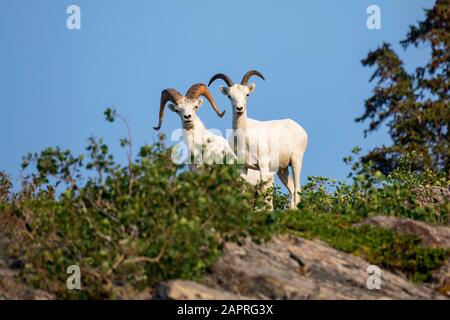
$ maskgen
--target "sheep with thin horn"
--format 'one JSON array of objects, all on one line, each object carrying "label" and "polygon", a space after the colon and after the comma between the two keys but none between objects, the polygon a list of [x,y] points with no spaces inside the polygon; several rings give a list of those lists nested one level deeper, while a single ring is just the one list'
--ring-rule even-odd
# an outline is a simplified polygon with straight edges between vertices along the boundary
[{"label": "sheep with thin horn", "polygon": [[223,161],[224,158],[234,161],[237,159],[225,138],[207,129],[196,113],[204,101],[201,96],[205,97],[219,117],[223,117],[225,112],[220,112],[215,101],[206,85],[198,83],[191,86],[184,96],[175,89],[166,89],[162,91],[160,101],[159,120],[158,125],[153,129],[160,130],[163,120],[166,103],[170,111],[177,113],[180,118],[183,130],[183,141],[187,147],[190,160],[191,160],[190,154],[194,156],[194,163],[189,163],[189,168],[191,171],[195,170],[196,166],[204,162],[209,162],[203,159],[207,153],[209,160],[216,161]]},{"label": "sheep with thin horn", "polygon": [[[264,80],[264,76],[259,71],[251,70],[243,76],[240,83],[235,84],[230,77],[222,73],[214,75],[209,82],[208,87],[216,80],[221,79],[228,85],[220,87],[221,92],[229,98],[233,112],[233,128],[238,141],[244,141],[238,144],[237,149],[238,158],[243,154],[247,168],[242,169],[249,174],[248,166],[255,166],[259,168],[260,178],[262,182],[273,180],[275,172],[288,190],[291,197],[290,208],[295,208],[300,200],[299,194],[301,190],[300,177],[304,155],[308,142],[308,135],[302,127],[291,119],[260,121],[247,117],[247,102],[249,97],[254,91],[256,87],[255,83],[248,84],[251,77],[256,76]],[[292,170],[292,178],[289,172],[289,166]]]}]

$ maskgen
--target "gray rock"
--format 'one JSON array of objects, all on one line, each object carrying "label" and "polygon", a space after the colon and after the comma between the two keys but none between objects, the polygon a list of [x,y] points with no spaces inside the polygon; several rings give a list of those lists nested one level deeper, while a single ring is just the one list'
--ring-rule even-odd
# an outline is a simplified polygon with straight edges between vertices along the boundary
[{"label": "gray rock", "polygon": [[161,283],[156,287],[155,292],[153,299],[187,300],[210,300],[214,299],[225,300],[231,300],[250,299],[249,297],[245,297],[237,295],[221,290],[217,290],[191,281],[181,280],[175,280]]},{"label": "gray rock", "polygon": [[420,206],[424,207],[434,205],[442,205],[450,201],[450,187],[428,186],[420,186],[422,187],[417,187],[412,190],[416,195],[417,198],[416,201]]},{"label": "gray rock", "polygon": [[7,267],[1,259],[0,262],[0,300],[46,300],[55,299],[55,296],[47,292],[33,288],[17,281],[16,278],[16,271],[13,270]]},{"label": "gray rock", "polygon": [[450,257],[445,264],[440,268],[433,273],[432,277],[433,287],[439,292],[445,295],[450,298]]},{"label": "gray rock", "polygon": [[[369,290],[366,285],[368,276],[367,271],[369,263],[358,257],[338,251],[317,240],[307,240],[292,236],[282,236],[262,245],[257,245],[247,240],[243,246],[230,243],[226,244],[225,254],[213,267],[210,274],[205,277],[202,284],[195,286],[190,282],[187,286],[185,281],[175,280],[164,284],[164,290],[159,289],[158,298],[183,299],[205,299],[228,299],[223,295],[230,295],[231,300],[240,297],[263,299],[445,299],[445,296],[433,290],[431,286],[413,284],[401,275],[396,275],[388,271],[382,270],[381,277],[381,290]],[[186,293],[186,288],[193,291]]]},{"label": "gray rock", "polygon": [[450,248],[450,228],[442,225],[433,225],[420,221],[390,216],[373,216],[375,217],[370,217],[355,225],[357,226],[366,225],[383,228],[390,229],[402,234],[413,235],[418,237],[421,239],[422,245],[430,247]]}]

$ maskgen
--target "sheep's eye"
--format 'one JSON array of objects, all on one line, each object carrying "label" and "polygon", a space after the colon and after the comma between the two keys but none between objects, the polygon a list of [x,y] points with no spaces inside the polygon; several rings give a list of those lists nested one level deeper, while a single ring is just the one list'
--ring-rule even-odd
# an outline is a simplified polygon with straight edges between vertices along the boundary
[{"label": "sheep's eye", "polygon": [[249,97],[249,94],[245,95],[248,97]]},{"label": "sheep's eye", "polygon": [[231,99],[231,97],[232,96],[228,95],[228,98]]}]

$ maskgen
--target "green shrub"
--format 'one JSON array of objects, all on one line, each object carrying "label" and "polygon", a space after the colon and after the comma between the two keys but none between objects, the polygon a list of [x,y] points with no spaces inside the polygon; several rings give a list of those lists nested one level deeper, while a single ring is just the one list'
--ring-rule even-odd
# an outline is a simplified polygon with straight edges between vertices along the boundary
[{"label": "green shrub", "polygon": [[[247,236],[258,242],[266,240],[276,233],[287,232],[310,238],[319,238],[337,249],[364,257],[370,262],[391,270],[402,271],[415,281],[427,280],[434,269],[438,268],[449,255],[449,251],[421,247],[418,238],[400,235],[388,230],[365,227],[354,227],[355,223],[371,215],[382,214],[408,217],[436,223],[448,224],[449,203],[424,202],[418,192],[435,187],[448,188],[448,181],[443,174],[415,171],[414,162],[420,158],[413,154],[405,155],[398,168],[387,177],[374,170],[369,162],[362,164],[354,158],[358,152],[344,160],[352,166],[351,182],[347,183],[320,177],[309,177],[309,182],[304,186],[298,209],[287,211],[289,199],[277,186],[255,196],[255,190],[240,178],[239,167],[227,165],[201,166],[196,173],[187,172],[183,166],[174,164],[171,159],[172,148],[165,147],[164,137],[152,145],[142,147],[136,159],[132,159],[131,136],[121,140],[121,146],[127,149],[127,165],[118,164],[104,142],[90,137],[86,155],[75,156],[70,151],[57,148],[48,148],[40,153],[30,154],[24,158],[23,169],[33,168],[23,179],[20,190],[13,192],[9,176],[0,172],[0,235],[8,244],[5,253],[19,261],[21,278],[37,287],[54,293],[60,298],[112,298],[120,296],[125,287],[138,291],[153,286],[160,281],[174,278],[199,279],[220,255],[225,241],[241,242]],[[71,265],[78,265],[82,273],[82,291],[69,291],[66,286],[66,268]],[[272,196],[275,212],[264,211],[264,197]],[[107,120],[112,122],[120,116],[110,109],[105,112]]]},{"label": "green shrub", "polygon": [[[404,156],[400,161],[400,166],[387,177],[380,172],[373,169],[371,163],[362,163],[353,156],[348,157],[343,160],[352,166],[352,171],[348,177],[353,179],[350,184],[321,177],[308,177],[309,182],[303,187],[302,198],[299,208],[308,208],[326,212],[336,212],[341,214],[350,213],[365,217],[378,214],[405,217],[434,223],[449,224],[450,205],[447,198],[442,204],[431,200],[434,188],[450,189],[450,182],[442,172],[438,174],[428,170],[424,172],[414,170],[414,163],[421,160],[414,152]],[[354,155],[358,154],[360,148],[354,148]],[[431,201],[424,201],[428,197]]]},{"label": "green shrub", "polygon": [[434,188],[449,188],[449,183],[444,173],[437,174],[428,170],[424,172],[414,170],[420,158],[414,153],[403,155],[399,166],[388,177],[373,169],[371,163],[362,163],[355,158],[361,149],[355,148],[352,155],[343,160],[352,166],[351,184],[322,177],[308,177],[308,183],[303,187],[302,198],[297,210],[283,216],[282,223],[291,233],[310,238],[319,238],[339,250],[362,256],[370,262],[391,270],[402,271],[415,281],[424,281],[429,279],[432,271],[439,267],[450,255],[450,250],[427,248],[422,247],[418,238],[409,236],[400,235],[390,230],[365,227],[353,227],[356,223],[369,216],[378,215],[392,215],[448,225],[450,209],[448,198],[441,203],[425,200],[421,193]]},{"label": "green shrub", "polygon": [[[70,152],[57,149],[48,149],[39,154],[27,156],[24,167],[36,162],[37,173],[33,178],[41,191],[29,198],[11,204],[8,209],[0,213],[14,230],[16,245],[9,250],[26,265],[21,274],[28,281],[43,289],[52,291],[63,297],[80,297],[99,298],[114,297],[116,287],[126,283],[138,289],[154,285],[159,281],[174,278],[197,279],[219,256],[224,241],[239,241],[249,235],[256,240],[267,239],[275,226],[270,217],[262,213],[254,213],[251,206],[253,196],[240,178],[238,168],[231,166],[203,166],[195,173],[183,171],[181,166],[173,164],[170,157],[171,148],[166,148],[162,140],[153,145],[142,148],[136,161],[125,167],[117,165],[104,143],[90,138],[88,163],[84,163],[84,157],[75,157]],[[69,265],[77,265],[82,269],[83,291],[68,291],[65,282],[68,275],[64,272]],[[91,174],[84,185],[80,184],[80,175],[83,170],[96,172]],[[62,183],[66,184],[58,197],[58,187]]]},{"label": "green shrub", "polygon": [[291,233],[308,238],[318,238],[339,250],[362,257],[371,263],[392,271],[402,271],[414,281],[419,282],[429,280],[433,270],[441,266],[450,255],[450,250],[422,247],[418,238],[412,236],[400,235],[390,230],[365,226],[357,227],[353,225],[360,220],[360,216],[349,214],[342,215],[327,213],[319,213],[308,209],[295,211],[288,215],[284,215],[282,223]]},{"label": "green shrub", "polygon": [[10,196],[10,191],[12,187],[12,184],[8,175],[4,172],[1,172],[0,170],[0,205],[4,204],[5,203],[9,200]]}]

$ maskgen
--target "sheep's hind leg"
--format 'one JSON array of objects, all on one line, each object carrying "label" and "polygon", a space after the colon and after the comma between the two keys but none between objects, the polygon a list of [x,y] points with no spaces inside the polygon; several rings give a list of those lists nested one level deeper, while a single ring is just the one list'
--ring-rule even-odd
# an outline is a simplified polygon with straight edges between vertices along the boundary
[{"label": "sheep's hind leg", "polygon": [[291,209],[295,205],[294,200],[295,202],[294,195],[294,187],[295,189],[294,183],[291,176],[289,174],[289,167],[285,167],[287,168],[281,169],[279,170],[277,174],[279,178],[283,184],[288,190],[290,197],[290,207]]},{"label": "sheep's hind leg", "polygon": [[291,163],[293,175],[294,185],[294,201],[291,205],[291,209],[294,209],[300,201],[300,194],[301,190],[300,179],[301,171],[302,167],[303,157],[297,157],[299,156],[296,157],[291,159]]}]

